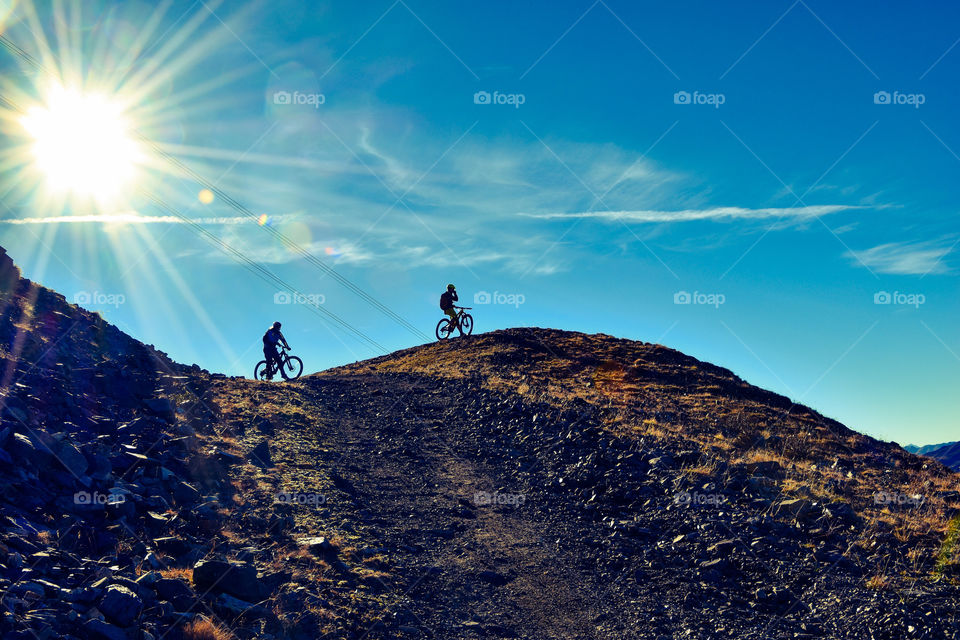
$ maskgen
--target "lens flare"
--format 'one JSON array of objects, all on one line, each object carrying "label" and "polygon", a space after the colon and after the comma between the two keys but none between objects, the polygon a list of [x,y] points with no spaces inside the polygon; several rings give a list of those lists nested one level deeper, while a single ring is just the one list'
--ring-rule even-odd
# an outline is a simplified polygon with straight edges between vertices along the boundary
[{"label": "lens flare", "polygon": [[198,200],[203,204],[211,204],[215,198],[214,194],[211,190],[207,189],[202,189],[198,194]]}]

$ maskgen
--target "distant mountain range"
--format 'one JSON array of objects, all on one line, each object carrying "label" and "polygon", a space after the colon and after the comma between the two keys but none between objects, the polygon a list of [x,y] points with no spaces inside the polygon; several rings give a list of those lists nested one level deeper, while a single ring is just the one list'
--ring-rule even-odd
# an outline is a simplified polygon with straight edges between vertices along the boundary
[{"label": "distant mountain range", "polygon": [[960,471],[960,441],[954,441],[952,442],[920,446],[914,445],[907,445],[903,448],[912,453],[937,459],[952,469]]}]

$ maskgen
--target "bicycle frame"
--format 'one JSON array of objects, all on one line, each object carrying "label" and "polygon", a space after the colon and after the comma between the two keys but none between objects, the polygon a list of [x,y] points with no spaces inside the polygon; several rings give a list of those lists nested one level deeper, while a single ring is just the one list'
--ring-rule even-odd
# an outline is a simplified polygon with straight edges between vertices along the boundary
[{"label": "bicycle frame", "polygon": [[[279,345],[279,351],[277,355],[281,369],[289,364],[289,350],[281,345]],[[271,375],[278,373],[280,369],[274,371],[273,362],[269,359],[267,363],[268,370]]]}]

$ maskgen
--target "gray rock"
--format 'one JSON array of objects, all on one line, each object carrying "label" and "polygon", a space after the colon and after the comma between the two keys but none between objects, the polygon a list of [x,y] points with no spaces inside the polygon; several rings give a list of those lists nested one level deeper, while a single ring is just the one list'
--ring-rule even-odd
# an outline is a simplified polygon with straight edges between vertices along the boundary
[{"label": "gray rock", "polygon": [[140,615],[142,608],[142,601],[134,592],[122,585],[115,584],[108,586],[98,606],[101,612],[112,622],[120,626],[125,627],[132,625]]},{"label": "gray rock", "polygon": [[196,595],[186,581],[173,578],[161,578],[153,585],[156,593],[159,599],[170,602],[177,611],[186,611],[191,609],[196,599]]},{"label": "gray rock", "polygon": [[849,504],[840,502],[827,504],[824,509],[824,515],[830,519],[834,519],[846,524],[854,524],[859,523],[861,519]]},{"label": "gray rock", "polygon": [[97,453],[91,456],[91,461],[88,468],[90,476],[95,480],[100,481],[106,480],[112,474],[112,466],[109,458],[105,455]]},{"label": "gray rock", "polygon": [[494,571],[485,570],[480,572],[477,576],[480,580],[495,586],[501,586],[509,582],[509,577]]},{"label": "gray rock", "polygon": [[193,548],[189,542],[181,538],[173,536],[154,538],[153,543],[157,550],[165,554],[173,557],[179,559],[187,555]]},{"label": "gray rock", "polygon": [[200,592],[227,593],[244,600],[259,601],[262,591],[255,567],[251,565],[218,560],[201,560],[194,567],[193,577],[194,583]]},{"label": "gray rock", "polygon": [[262,441],[248,454],[248,458],[252,464],[261,468],[266,468],[273,467],[269,446],[267,441]]},{"label": "gray rock", "polygon": [[85,622],[82,627],[86,637],[96,640],[129,640],[129,636],[123,629],[98,619],[92,619]]},{"label": "gray rock", "polygon": [[773,504],[771,508],[771,515],[778,517],[792,517],[801,520],[807,517],[811,512],[813,508],[813,502],[803,499],[788,499]]},{"label": "gray rock", "polygon": [[201,497],[199,490],[191,484],[184,482],[178,482],[172,487],[171,492],[175,501],[179,504],[184,505],[188,505],[195,504]]},{"label": "gray rock", "polygon": [[316,555],[325,555],[335,553],[335,549],[328,539],[322,536],[310,537],[302,538],[297,541],[300,545],[305,547],[312,553]]},{"label": "gray rock", "polygon": [[225,593],[219,595],[216,601],[217,606],[227,611],[234,616],[245,615],[249,617],[262,617],[267,615],[267,610],[263,607],[237,598]]},{"label": "gray rock", "polygon": [[89,467],[87,460],[81,452],[72,444],[68,442],[61,442],[54,448],[53,452],[60,465],[75,476],[80,477],[86,473]]},{"label": "gray rock", "polygon": [[170,422],[175,419],[175,409],[169,398],[148,398],[143,401],[144,407],[152,413]]}]

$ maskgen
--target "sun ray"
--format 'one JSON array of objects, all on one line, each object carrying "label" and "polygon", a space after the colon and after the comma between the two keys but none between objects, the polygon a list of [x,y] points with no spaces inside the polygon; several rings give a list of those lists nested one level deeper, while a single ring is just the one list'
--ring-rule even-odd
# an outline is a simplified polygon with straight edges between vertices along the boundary
[{"label": "sun ray", "polygon": [[[156,54],[152,56],[136,74],[130,78],[128,84],[132,86],[146,86],[150,84],[150,79],[158,76],[162,67],[164,73],[175,74],[178,69],[170,66],[172,60],[179,60],[184,56],[183,47],[208,18],[212,14],[198,11],[192,15],[183,28],[179,29],[166,43],[159,48]],[[195,44],[191,46],[191,50],[198,51],[198,46]],[[225,34],[219,33],[216,37],[225,39]],[[210,4],[220,5],[219,2]],[[183,67],[182,62],[178,67]]]},{"label": "sun ray", "polygon": [[143,228],[136,228],[136,232],[153,257],[160,265],[163,272],[173,283],[181,297],[186,303],[208,336],[212,338],[223,355],[231,361],[236,360],[236,353],[224,337],[220,329],[212,320],[203,305],[197,298],[193,290],[183,278],[164,250],[158,244],[156,238]]},{"label": "sun ray", "polygon": [[[154,8],[146,22],[142,25],[138,25],[136,38],[128,46],[128,50],[115,57],[112,69],[104,70],[104,74],[106,81],[116,88],[122,87],[124,79],[131,71],[135,62],[143,52],[148,40],[155,35],[168,11],[173,4],[173,0],[165,0],[161,4]],[[96,60],[107,60],[111,53],[115,53],[112,49],[114,45],[110,39],[98,39],[98,46],[91,57]],[[115,7],[110,18],[118,22],[122,19],[119,14],[119,7]]]},{"label": "sun ray", "polygon": [[[182,90],[171,96],[152,101],[152,108],[144,117],[149,118],[150,114],[161,115],[170,110],[213,91],[217,90],[245,77],[258,70],[260,64],[253,63],[240,67],[227,73],[223,73],[195,87]],[[134,104],[141,103],[150,95],[151,87],[141,86],[129,91],[128,98]],[[144,119],[145,124],[150,124],[149,119]]]}]

